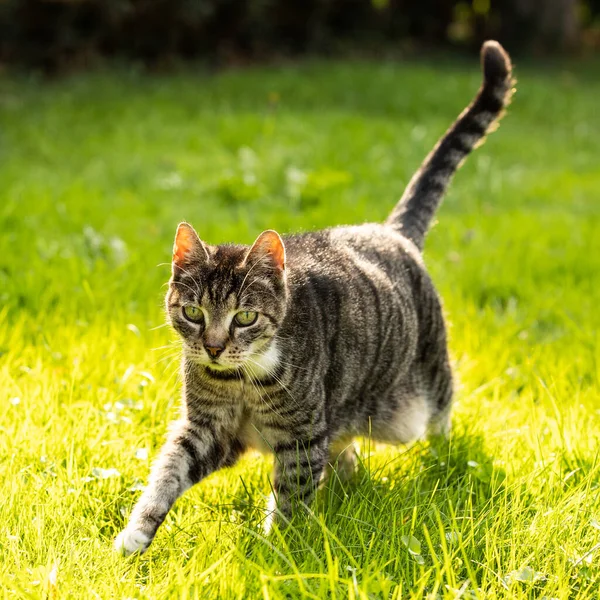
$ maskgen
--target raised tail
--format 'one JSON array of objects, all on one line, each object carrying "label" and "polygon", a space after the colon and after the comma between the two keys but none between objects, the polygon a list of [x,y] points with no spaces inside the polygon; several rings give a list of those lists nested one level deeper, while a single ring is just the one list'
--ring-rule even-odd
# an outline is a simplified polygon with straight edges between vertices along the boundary
[{"label": "raised tail", "polygon": [[422,249],[425,237],[435,213],[454,174],[468,154],[480,143],[502,115],[512,96],[514,82],[511,75],[512,68],[509,56],[497,41],[487,41],[482,45],[481,58],[483,74],[483,83],[474,100],[462,113],[430,153],[410,181],[402,197],[387,220],[387,224],[397,229],[412,241],[418,248]]}]

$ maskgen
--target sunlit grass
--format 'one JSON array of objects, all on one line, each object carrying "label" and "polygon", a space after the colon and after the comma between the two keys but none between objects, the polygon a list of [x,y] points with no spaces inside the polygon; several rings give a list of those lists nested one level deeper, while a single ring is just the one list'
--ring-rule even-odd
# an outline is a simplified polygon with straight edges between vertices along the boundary
[{"label": "sunlit grass", "polygon": [[519,92],[498,133],[461,170],[428,240],[426,259],[444,299],[459,384],[451,442],[391,449],[363,442],[362,469],[351,484],[332,479],[308,514],[266,539],[261,530],[261,508],[269,488],[270,460],[250,453],[234,468],[214,474],[177,503],[146,556],[124,560],[113,555],[111,541],[123,524],[178,405],[177,344],[163,322],[162,301],[175,225],[189,219],[208,242],[251,241],[264,227],[290,231],[385,218],[417,164],[478,87],[477,65],[451,66],[306,63],[300,66],[227,73],[217,77],[191,72],[153,79],[113,71],[52,83],[0,79],[0,482],[0,587],[6,597],[203,598],[596,598],[600,592],[600,343],[600,208],[600,123],[597,118],[598,70],[519,71]]}]

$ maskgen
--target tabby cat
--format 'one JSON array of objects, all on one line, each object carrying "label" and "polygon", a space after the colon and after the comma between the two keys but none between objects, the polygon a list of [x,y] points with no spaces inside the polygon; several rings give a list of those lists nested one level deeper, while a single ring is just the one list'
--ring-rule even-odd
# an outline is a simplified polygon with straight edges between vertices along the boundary
[{"label": "tabby cat", "polygon": [[[240,245],[211,246],[203,242],[188,223],[180,223],[176,234],[166,306],[170,322],[183,341],[183,399],[181,417],[174,425],[153,469],[149,483],[132,512],[129,523],[116,539],[116,548],[125,554],[146,550],[176,499],[213,471],[233,465],[248,447],[272,452],[276,458],[269,515],[289,516],[297,502],[309,502],[325,469],[357,435],[392,443],[405,443],[431,433],[448,433],[453,383],[440,301],[420,256],[426,232],[456,169],[501,115],[512,94],[511,62],[499,43],[490,40],[482,46],[483,83],[477,95],[428,156],[385,223],[335,228],[281,238],[275,231],[264,231],[250,248]],[[337,459],[352,461],[350,449]]]}]

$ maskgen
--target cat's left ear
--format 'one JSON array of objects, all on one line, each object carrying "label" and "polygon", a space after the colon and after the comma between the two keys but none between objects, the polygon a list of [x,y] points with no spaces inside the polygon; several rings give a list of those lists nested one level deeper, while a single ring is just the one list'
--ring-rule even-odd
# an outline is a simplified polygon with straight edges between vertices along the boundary
[{"label": "cat's left ear", "polygon": [[259,261],[268,266],[274,267],[276,272],[283,273],[285,269],[285,248],[282,240],[278,233],[273,230],[267,230],[260,234],[246,256],[245,263],[252,264]]}]

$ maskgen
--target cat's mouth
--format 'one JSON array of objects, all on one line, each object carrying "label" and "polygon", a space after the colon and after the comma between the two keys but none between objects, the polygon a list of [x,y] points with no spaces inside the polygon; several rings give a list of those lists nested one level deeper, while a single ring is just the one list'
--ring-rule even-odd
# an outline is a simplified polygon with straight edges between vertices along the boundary
[{"label": "cat's mouth", "polygon": [[237,379],[243,379],[243,372],[241,368],[225,366],[217,363],[213,363],[208,365],[204,365],[206,373],[211,377],[218,379],[226,380]]},{"label": "cat's mouth", "polygon": [[240,370],[239,368],[231,365],[225,365],[214,361],[204,365],[208,370],[214,370],[215,372],[234,371]]},{"label": "cat's mouth", "polygon": [[209,376],[215,379],[220,379],[225,380],[230,379],[244,379],[244,365],[238,362],[223,361],[222,357],[216,358],[209,358],[198,352],[190,352],[186,354],[188,358],[205,372]]}]

